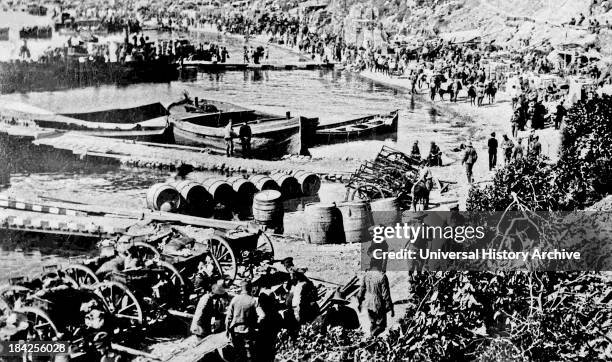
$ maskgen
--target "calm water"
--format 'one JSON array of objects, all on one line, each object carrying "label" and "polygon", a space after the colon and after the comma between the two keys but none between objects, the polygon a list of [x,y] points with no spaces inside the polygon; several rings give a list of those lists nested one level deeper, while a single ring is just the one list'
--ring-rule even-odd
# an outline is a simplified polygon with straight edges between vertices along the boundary
[{"label": "calm water", "polygon": [[213,74],[200,73],[197,80],[186,82],[182,81],[160,84],[141,84],[122,87],[104,86],[62,91],[4,95],[0,97],[0,101],[19,101],[56,112],[80,112],[115,107],[126,107],[159,101],[166,104],[181,98],[184,91],[195,97],[228,101],[270,113],[283,114],[288,111],[295,115],[320,118],[321,124],[400,109],[399,129],[396,140],[355,142],[347,144],[319,147],[311,151],[316,156],[352,156],[358,158],[373,157],[384,143],[409,153],[412,143],[417,139],[422,145],[421,152],[429,151],[425,144],[433,140],[442,145],[455,142],[457,130],[450,127],[449,119],[437,114],[432,109],[403,91],[379,85],[350,73],[334,71],[303,71],[287,72],[269,71],[230,72]]},{"label": "calm water", "polygon": [[[184,91],[195,97],[227,101],[270,113],[283,114],[288,111],[293,114],[320,118],[321,124],[400,109],[399,134],[383,141],[365,141],[317,147],[311,151],[314,156],[367,158],[374,157],[384,143],[409,153],[414,140],[419,140],[422,154],[429,151],[429,142],[434,140],[442,146],[455,145],[459,129],[450,127],[450,120],[403,91],[379,85],[349,73],[333,71],[250,71],[212,74],[199,74],[197,80],[172,82],[168,84],[142,84],[123,87],[104,86],[62,91],[4,95],[0,96],[0,101],[17,101],[57,112],[81,112],[106,108],[127,107],[154,102],[169,103],[181,98]],[[154,183],[166,180],[170,174],[146,170],[121,169],[107,172],[13,175],[10,188],[0,193],[24,199],[36,199],[42,196],[103,205],[136,208],[143,207],[147,188]],[[46,253],[13,251],[9,246],[8,251],[0,251],[0,283],[7,279],[9,270],[22,271],[40,268],[41,264],[65,260],[60,257]],[[232,57],[241,57],[241,40],[201,34],[203,40],[221,41],[229,46]],[[331,201],[343,197],[343,185],[326,185],[320,193],[321,201]],[[271,58],[280,61],[295,61],[298,57],[271,47]]]}]

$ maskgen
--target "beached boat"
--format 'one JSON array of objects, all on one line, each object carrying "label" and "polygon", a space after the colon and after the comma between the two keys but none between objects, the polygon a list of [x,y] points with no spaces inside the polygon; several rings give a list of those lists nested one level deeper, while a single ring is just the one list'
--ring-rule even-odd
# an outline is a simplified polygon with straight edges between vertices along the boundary
[{"label": "beached boat", "polygon": [[[227,115],[221,112],[216,114],[206,114],[202,115],[196,114],[190,117],[184,117],[180,120],[172,118],[171,125],[175,143],[185,145],[208,148],[216,153],[225,153],[224,127],[227,123]],[[252,133],[251,144],[252,156],[268,158],[274,155],[281,155],[287,153],[291,146],[293,140],[297,140],[300,128],[300,118],[286,118],[278,117],[271,119],[262,119],[250,121],[249,125]],[[242,154],[239,140],[235,139],[235,152],[238,156]],[[237,134],[242,123],[234,122],[234,130]]]},{"label": "beached boat", "polygon": [[385,114],[372,115],[355,119],[335,123],[320,125],[316,128],[314,139],[314,144],[325,144],[352,141],[397,132],[398,122],[398,110]]}]

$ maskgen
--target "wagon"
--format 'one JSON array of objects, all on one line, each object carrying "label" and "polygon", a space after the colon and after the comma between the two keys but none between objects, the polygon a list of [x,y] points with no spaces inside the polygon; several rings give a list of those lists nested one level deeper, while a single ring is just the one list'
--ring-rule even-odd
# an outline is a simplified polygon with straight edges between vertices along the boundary
[{"label": "wagon", "polygon": [[[28,339],[41,341],[57,340],[68,341],[76,351],[81,349],[91,342],[95,334],[101,331],[111,333],[118,328],[126,330],[131,326],[130,319],[124,319],[120,311],[115,313],[111,310],[109,302],[113,299],[103,292],[106,287],[106,283],[99,283],[94,287],[82,288],[71,278],[65,275],[55,266],[49,266],[44,268],[43,274],[39,277],[29,279],[22,277],[10,279],[10,285],[0,288],[0,309],[4,315],[13,312],[24,316],[29,323],[27,331]],[[96,327],[86,326],[85,315],[95,309],[99,312],[99,320],[104,321]],[[84,305],[90,309],[83,309]]]},{"label": "wagon", "polygon": [[410,190],[418,175],[418,166],[420,161],[413,158],[400,151],[384,145],[376,158],[372,161],[365,161],[356,172],[352,174],[346,187],[347,189],[346,199],[349,200],[359,199],[370,200],[389,197],[398,197],[401,204],[408,208],[411,202]]}]

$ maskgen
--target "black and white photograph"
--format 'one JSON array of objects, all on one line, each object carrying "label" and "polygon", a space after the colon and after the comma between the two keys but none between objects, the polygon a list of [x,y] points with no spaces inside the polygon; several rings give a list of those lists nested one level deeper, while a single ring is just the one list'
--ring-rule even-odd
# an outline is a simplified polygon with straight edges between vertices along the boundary
[{"label": "black and white photograph", "polygon": [[441,362],[612,361],[612,1],[601,0],[0,0],[0,362],[370,362],[428,361]]}]

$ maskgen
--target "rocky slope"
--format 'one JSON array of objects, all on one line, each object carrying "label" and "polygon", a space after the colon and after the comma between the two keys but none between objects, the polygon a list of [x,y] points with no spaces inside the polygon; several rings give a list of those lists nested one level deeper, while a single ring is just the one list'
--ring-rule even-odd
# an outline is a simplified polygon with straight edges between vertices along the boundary
[{"label": "rocky slope", "polygon": [[[488,41],[494,40],[498,43],[515,47],[525,45],[540,46],[549,44],[556,46],[567,44],[593,45],[607,53],[612,40],[612,30],[602,29],[599,34],[595,34],[587,29],[589,19],[594,19],[605,25],[606,20],[612,20],[612,2],[596,0],[373,0],[334,0],[326,10],[330,14],[336,19],[344,17],[343,25],[345,29],[351,26],[351,22],[359,18],[373,18],[383,24],[383,28],[387,33],[403,35],[451,33],[462,31],[474,31]],[[579,19],[582,13],[586,18],[582,26],[572,26],[564,25],[572,18]]]}]

